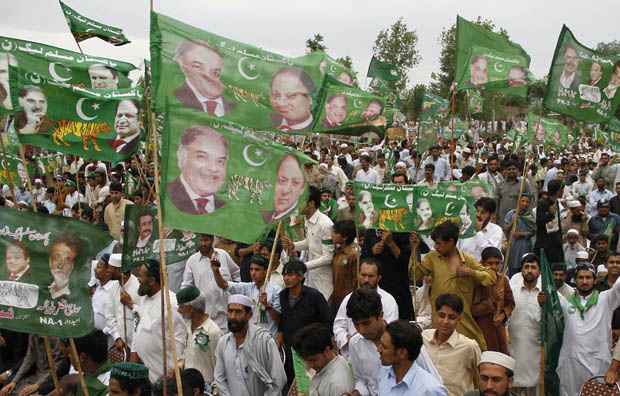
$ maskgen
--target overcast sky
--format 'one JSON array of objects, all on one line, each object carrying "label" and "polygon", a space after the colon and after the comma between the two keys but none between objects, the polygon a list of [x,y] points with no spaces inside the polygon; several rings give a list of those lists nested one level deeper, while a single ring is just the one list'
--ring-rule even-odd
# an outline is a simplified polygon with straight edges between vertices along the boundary
[{"label": "overcast sky", "polygon": [[[532,72],[540,78],[547,73],[555,45],[563,23],[567,24],[582,43],[594,47],[598,42],[619,39],[618,20],[620,5],[619,0],[598,0],[593,7],[590,2],[570,0],[519,0],[510,2],[497,0],[387,0],[369,2],[362,0],[288,0],[154,0],[156,11],[217,34],[290,56],[304,55],[305,40],[315,33],[323,34],[330,56],[350,56],[354,62],[354,67],[361,77],[365,76],[372,52],[373,43],[379,31],[388,27],[400,17],[404,17],[409,27],[417,32],[419,39],[418,47],[423,61],[409,72],[412,83],[428,83],[432,72],[438,70],[440,49],[439,37],[442,29],[451,25],[458,14],[470,20],[480,16],[492,19],[496,24],[508,30],[512,40],[522,45],[532,58]],[[121,47],[115,47],[95,38],[82,42],[81,46],[85,53],[129,61],[139,66],[142,59],[148,58],[148,0],[65,0],[67,4],[86,16],[123,29],[132,43]],[[1,0],[0,5],[0,35],[41,42],[73,50],[77,49],[56,0]]]}]

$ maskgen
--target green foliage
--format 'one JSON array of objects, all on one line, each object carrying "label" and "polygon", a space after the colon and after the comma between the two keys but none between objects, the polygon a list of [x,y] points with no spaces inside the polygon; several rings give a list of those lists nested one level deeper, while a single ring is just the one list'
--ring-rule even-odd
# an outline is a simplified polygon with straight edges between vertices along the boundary
[{"label": "green foliage", "polygon": [[603,55],[609,56],[620,55],[620,42],[619,40],[615,40],[610,42],[604,43],[606,42],[601,42],[597,44],[596,49],[599,52]]},{"label": "green foliage", "polygon": [[310,52],[319,51],[325,51],[327,48],[324,42],[324,38],[321,34],[317,33],[313,37],[306,40],[306,48],[310,50]]}]

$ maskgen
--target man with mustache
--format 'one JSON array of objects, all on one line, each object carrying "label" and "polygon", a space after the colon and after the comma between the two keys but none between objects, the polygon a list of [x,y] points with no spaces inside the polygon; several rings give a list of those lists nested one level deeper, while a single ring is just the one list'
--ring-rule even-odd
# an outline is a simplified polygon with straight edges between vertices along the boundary
[{"label": "man with mustache", "polygon": [[292,67],[284,67],[277,72],[272,78],[270,100],[274,112],[271,117],[273,127],[282,131],[299,130],[304,130],[310,128],[313,122],[312,105],[313,102],[312,95],[315,89],[315,84],[307,73],[303,69]]},{"label": "man with mustache", "polygon": [[515,360],[511,357],[500,352],[490,351],[486,351],[482,353],[478,367],[479,371],[479,390],[467,392],[464,396],[510,396],[515,395],[510,391],[514,374],[515,364]]},{"label": "man with mustache", "polygon": [[184,105],[217,117],[221,117],[231,112],[234,107],[234,103],[225,99],[223,95],[225,86],[220,79],[223,71],[224,63],[221,54],[204,41],[194,40],[185,40],[177,47],[174,59],[186,77],[184,84],[175,91],[176,98]]},{"label": "man with mustache", "polygon": [[88,68],[88,72],[91,83],[91,88],[96,89],[118,89],[118,72],[113,68],[109,66],[102,64],[93,64]]},{"label": "man with mustache", "polygon": [[575,48],[571,44],[567,44],[564,49],[564,57],[563,70],[559,80],[560,86],[566,89],[577,90],[579,86],[580,82],[580,77],[578,73],[578,68],[580,61],[580,59]]},{"label": "man with mustache", "polygon": [[252,395],[280,396],[286,383],[287,379],[277,345],[268,330],[249,324],[255,304],[249,297],[238,294],[230,296],[228,303],[228,333],[219,340],[216,350],[216,362],[214,374],[216,386],[221,396]]},{"label": "man with mustache", "polygon": [[138,240],[136,244],[136,248],[143,248],[147,246],[150,242],[153,230],[153,217],[151,213],[146,213],[141,215],[138,219]]},{"label": "man with mustache", "polygon": [[52,299],[56,299],[60,297],[70,295],[71,293],[69,286],[71,274],[74,268],[76,258],[80,255],[81,241],[72,235],[67,235],[53,242],[50,248],[49,259],[50,270],[53,280],[49,287],[50,294]]},{"label": "man with mustache", "polygon": [[20,106],[23,110],[16,113],[14,122],[15,130],[21,134],[33,134],[41,132],[45,132],[51,128],[54,123],[46,116],[48,105],[47,98],[39,86],[24,86],[20,91],[18,101]]},{"label": "man with mustache", "polygon": [[138,103],[132,100],[123,100],[118,103],[115,119],[115,124],[116,138],[109,143],[116,152],[122,154],[128,154],[134,151],[137,147],[140,140],[140,113]]}]

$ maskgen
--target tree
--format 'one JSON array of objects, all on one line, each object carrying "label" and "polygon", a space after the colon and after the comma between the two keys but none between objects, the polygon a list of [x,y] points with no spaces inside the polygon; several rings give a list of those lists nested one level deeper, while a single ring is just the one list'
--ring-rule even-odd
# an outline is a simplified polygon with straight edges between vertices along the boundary
[{"label": "tree", "polygon": [[346,56],[344,57],[340,57],[336,59],[336,62],[340,63],[342,65],[347,68],[351,71],[353,75],[351,77],[353,78],[354,84],[356,87],[358,83],[357,80],[358,80],[357,71],[354,70],[353,66],[353,62],[350,56]]},{"label": "tree", "polygon": [[324,43],[324,37],[320,34],[318,33],[314,35],[314,37],[306,40],[306,48],[310,50],[310,52],[319,51],[325,51],[327,48],[325,44]]},{"label": "tree", "polygon": [[380,31],[375,41],[373,49],[373,54],[378,60],[389,63],[396,66],[399,76],[399,80],[394,83],[395,90],[399,93],[405,89],[408,82],[408,78],[407,74],[408,70],[418,64],[421,60],[421,56],[417,48],[418,41],[418,37],[415,30],[410,30],[402,17],[387,29]]},{"label": "tree", "polygon": [[602,54],[607,56],[618,55],[620,54],[620,41],[616,40],[607,43],[603,42],[598,43],[596,47],[596,50]]},{"label": "tree", "polygon": [[403,101],[402,112],[406,115],[408,119],[417,119],[421,113],[424,97],[427,87],[426,85],[422,84],[418,84],[412,89],[408,89],[402,96],[403,98],[402,103]]}]

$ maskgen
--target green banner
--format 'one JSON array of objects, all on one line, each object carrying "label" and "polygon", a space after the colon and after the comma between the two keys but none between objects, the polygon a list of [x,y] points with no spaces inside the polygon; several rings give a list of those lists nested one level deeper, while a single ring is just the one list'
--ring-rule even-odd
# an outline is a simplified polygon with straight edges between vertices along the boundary
[{"label": "green banner", "polygon": [[130,205],[125,208],[123,252],[122,266],[124,271],[130,270],[151,257],[159,260],[160,254],[159,250],[163,243],[167,264],[173,264],[186,259],[197,251],[198,243],[198,237],[193,232],[176,230],[164,228],[164,238],[159,238],[156,208],[145,207]]},{"label": "green banner", "polygon": [[385,105],[385,99],[354,87],[349,86],[327,76],[322,92],[317,113],[317,123],[313,130],[319,132],[324,132],[333,134],[354,135],[358,136],[368,131],[372,131],[384,134],[387,122],[384,109]]},{"label": "green banner", "polygon": [[120,46],[131,42],[123,34],[122,29],[106,25],[84,16],[60,1],[60,5],[72,34],[77,42],[79,42],[93,37],[97,37],[116,46]]},{"label": "green banner", "polygon": [[390,82],[394,82],[399,80],[399,75],[398,70],[396,66],[392,64],[378,60],[375,56],[373,56],[369,65],[367,73],[367,77],[375,78],[381,80]]},{"label": "green banner", "polygon": [[69,154],[79,155],[84,158],[117,162],[127,159],[138,149],[143,131],[141,118],[142,98],[142,90],[137,88],[118,90],[95,90],[51,82],[45,82],[39,85],[26,85],[17,83],[11,78],[11,87],[18,87],[16,97],[17,106],[12,128],[16,131],[21,144],[27,144]]},{"label": "green banner", "polygon": [[451,138],[459,139],[466,134],[469,129],[469,122],[461,120],[460,118],[456,118],[448,120],[447,126],[443,128],[443,137],[446,139],[453,139]]},{"label": "green banner", "polygon": [[467,98],[468,98],[468,110],[471,115],[482,113],[483,109],[483,99],[481,94],[479,90],[469,90]]},{"label": "green banner", "polygon": [[416,141],[417,146],[417,150],[420,155],[425,152],[429,150],[433,145],[437,144],[438,135],[436,126],[434,121],[420,121],[419,123]]},{"label": "green banner", "polygon": [[546,95],[544,101],[544,105],[547,109],[570,116],[580,121],[606,123],[616,112],[620,104],[620,94],[616,96],[616,91],[620,84],[620,55],[612,56],[604,56],[578,42],[568,27],[563,26],[555,51],[553,61],[550,69]]},{"label": "green banner", "polygon": [[[83,54],[43,44],[0,36],[0,70],[9,70],[9,66],[20,68],[17,80],[24,81],[24,84],[39,85],[45,82],[55,82],[68,84],[84,88],[97,89],[111,89],[130,88],[131,82],[127,76],[130,71],[137,68],[132,64],[115,60]],[[11,108],[10,97],[14,98],[19,94],[10,92],[9,83],[9,73],[0,73],[0,108]],[[12,106],[17,106],[17,102],[13,102]]]},{"label": "green banner", "polygon": [[[0,133],[0,137],[4,148],[4,152],[0,152],[0,184],[5,184],[9,185],[12,183],[19,186],[25,185],[27,180],[20,154],[20,144],[15,131],[11,128],[7,128],[7,132]],[[0,121],[3,127],[6,125],[6,118]]]},{"label": "green banner", "polygon": [[452,221],[459,225],[462,237],[469,237],[475,235],[476,213],[474,203],[480,197],[489,195],[488,187],[479,182],[473,183],[445,182],[433,190],[424,186],[383,184],[379,185],[355,182],[354,191],[357,201],[356,223],[360,226],[369,229],[377,229],[395,232],[409,232],[414,231],[424,234],[430,234],[436,225],[448,220]]},{"label": "green banner", "polygon": [[0,255],[4,263],[0,269],[0,328],[21,332],[60,337],[79,337],[89,333],[93,330],[92,306],[87,284],[90,278],[91,260],[112,241],[109,234],[92,225],[76,220],[58,216],[52,216],[0,207]]},{"label": "green banner", "polygon": [[301,64],[318,64],[322,74],[329,76],[349,86],[357,86],[356,76],[353,71],[337,61],[324,52],[322,51],[313,51],[308,54],[301,57],[295,58],[295,62]]},{"label": "green banner", "polygon": [[427,121],[433,119],[442,119],[448,114],[449,108],[449,102],[448,100],[433,94],[426,92],[425,91],[423,99],[421,113],[419,118],[423,121]]},{"label": "green banner", "polygon": [[321,70],[322,57],[289,58],[207,32],[160,14],[151,13],[151,54],[156,112],[163,112],[167,106],[190,109],[234,122],[249,128],[260,130],[277,130],[287,132],[301,132],[310,130],[315,122],[315,111],[324,76]]},{"label": "green banner", "polygon": [[312,161],[299,152],[274,142],[260,139],[251,131],[200,112],[174,107],[168,109],[163,136],[162,161],[162,197],[165,225],[171,228],[213,234],[237,241],[252,243],[270,227],[300,208],[303,203],[306,186],[302,164]]},{"label": "green banner", "polygon": [[535,145],[544,145],[545,148],[554,148],[556,149],[566,147],[569,143],[569,131],[567,127],[559,121],[559,120],[545,117],[541,117],[532,113],[528,113],[528,129],[527,134],[529,143]]},{"label": "green banner", "polygon": [[541,336],[544,349],[545,365],[544,374],[545,394],[551,396],[556,396],[560,395],[559,377],[556,372],[563,340],[564,326],[564,318],[562,309],[556,288],[554,282],[554,277],[543,250],[540,251],[541,263],[542,292],[546,294],[546,299],[541,311]]},{"label": "green banner", "polygon": [[524,131],[520,131],[514,128],[513,128],[506,132],[506,135],[510,140],[513,144],[512,148],[512,152],[515,152],[519,150],[523,145],[527,143],[528,139],[527,137],[527,133],[524,133]]},{"label": "green banner", "polygon": [[521,46],[507,39],[503,36],[475,23],[470,22],[459,16],[457,20],[456,45],[457,46],[455,79],[458,89],[484,88],[490,90],[502,90],[508,88],[517,89],[516,95],[525,96],[527,92],[526,85],[529,79],[530,57]]}]

